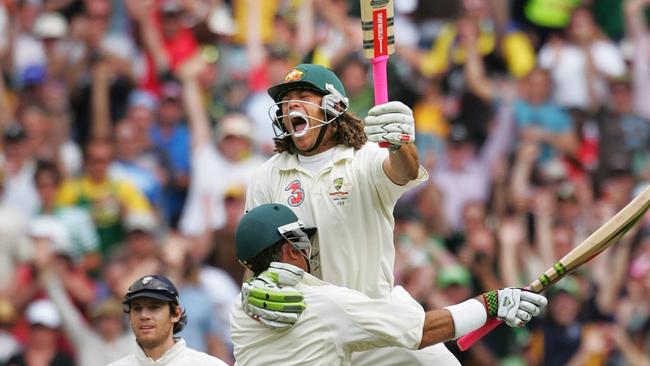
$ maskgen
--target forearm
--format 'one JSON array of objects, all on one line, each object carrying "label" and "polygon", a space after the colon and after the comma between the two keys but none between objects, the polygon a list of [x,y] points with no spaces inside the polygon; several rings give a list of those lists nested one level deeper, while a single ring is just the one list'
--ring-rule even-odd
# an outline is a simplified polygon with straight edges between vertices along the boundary
[{"label": "forearm", "polygon": [[[95,77],[92,84],[91,96],[92,110],[92,121],[91,134],[93,139],[109,139],[112,134],[110,122],[109,93],[109,89],[108,80],[106,76]],[[95,66],[104,68],[105,66],[99,66]]]},{"label": "forearm", "polygon": [[142,40],[146,50],[152,58],[157,72],[160,73],[169,70],[169,60],[163,46],[163,42],[156,26],[153,20],[153,14],[146,14],[139,23],[142,34]]},{"label": "forearm", "polygon": [[419,349],[427,347],[434,344],[443,342],[452,339],[455,334],[455,329],[453,319],[450,311],[446,309],[438,309],[440,310],[435,310],[425,313],[425,319],[422,337]]},{"label": "forearm", "polygon": [[492,82],[486,77],[483,62],[479,54],[475,44],[468,47],[466,47],[467,57],[464,68],[464,73],[465,73],[470,91],[477,96],[485,101],[491,101],[494,96],[494,92]]},{"label": "forearm", "polygon": [[461,337],[479,328],[485,324],[488,318],[485,306],[483,300],[479,298],[470,299],[461,303],[449,306],[442,309],[430,311],[425,314],[425,320],[423,328],[423,333],[420,348],[426,347],[430,345]]},{"label": "forearm", "polygon": [[192,142],[193,148],[200,146],[209,141],[211,135],[208,117],[203,109],[201,93],[199,84],[197,78],[188,78],[183,81],[183,102],[186,109],[192,137]]},{"label": "forearm", "polygon": [[419,166],[416,148],[414,144],[407,144],[402,146],[398,150],[390,152],[388,158],[384,162],[383,167],[386,174],[395,184],[404,185],[418,177]]}]

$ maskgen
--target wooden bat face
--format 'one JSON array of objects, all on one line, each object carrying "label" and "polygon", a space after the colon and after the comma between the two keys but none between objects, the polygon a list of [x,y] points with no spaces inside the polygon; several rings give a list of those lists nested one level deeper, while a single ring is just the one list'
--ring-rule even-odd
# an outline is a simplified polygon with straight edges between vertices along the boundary
[{"label": "wooden bat face", "polygon": [[648,186],[633,200],[608,221],[581,243],[557,262],[529,286],[530,291],[538,293],[551,286],[569,273],[576,269],[615,243],[637,223],[642,219],[645,214],[650,208],[650,186]]},{"label": "wooden bat face", "polygon": [[393,0],[360,0],[362,20],[363,40],[364,56],[370,59],[381,56],[387,56],[394,53],[394,32],[393,28],[394,22],[394,15]]}]

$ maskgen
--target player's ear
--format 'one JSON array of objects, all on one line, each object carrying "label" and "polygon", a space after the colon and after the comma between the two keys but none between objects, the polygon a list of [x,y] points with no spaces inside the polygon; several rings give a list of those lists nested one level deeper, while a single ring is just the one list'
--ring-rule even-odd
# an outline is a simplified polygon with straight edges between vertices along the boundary
[{"label": "player's ear", "polygon": [[289,243],[285,241],[282,246],[281,249],[282,262],[291,264],[297,261],[302,259],[302,257],[301,253],[297,250]]}]

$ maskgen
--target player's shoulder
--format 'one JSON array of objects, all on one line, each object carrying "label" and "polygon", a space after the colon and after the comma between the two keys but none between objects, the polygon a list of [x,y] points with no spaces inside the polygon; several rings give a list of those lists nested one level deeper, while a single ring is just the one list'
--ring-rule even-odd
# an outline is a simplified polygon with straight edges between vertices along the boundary
[{"label": "player's shoulder", "polygon": [[185,352],[193,362],[194,361],[198,362],[197,365],[214,366],[227,366],[227,364],[221,360],[213,356],[207,354],[203,352],[198,351],[191,348],[185,348]]},{"label": "player's shoulder", "polygon": [[109,364],[106,366],[128,366],[139,365],[135,356],[135,355],[131,354],[131,355],[125,357]]}]

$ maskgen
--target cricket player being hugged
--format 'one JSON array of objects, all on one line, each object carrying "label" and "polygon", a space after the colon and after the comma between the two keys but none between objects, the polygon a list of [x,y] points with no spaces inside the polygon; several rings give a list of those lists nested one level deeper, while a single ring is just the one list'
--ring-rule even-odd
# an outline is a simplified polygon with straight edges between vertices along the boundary
[{"label": "cricket player being hugged", "polygon": [[[273,329],[250,317],[244,310],[240,299],[233,305],[231,313],[231,330],[235,357],[239,365],[356,365],[357,361],[351,358],[354,353],[384,347],[398,347],[415,350],[461,336],[482,326],[489,317],[497,317],[513,327],[523,326],[547,304],[546,297],[513,287],[489,292],[459,304],[427,312],[400,286],[393,287],[387,299],[374,299],[358,291],[330,284],[306,273],[310,268],[311,245],[306,227],[287,206],[279,204],[264,204],[253,209],[244,215],[236,231],[237,254],[240,262],[257,276],[257,281],[280,282],[290,286],[284,287],[304,296],[291,303],[285,302],[279,306],[304,310],[293,326],[282,329]],[[454,359],[450,362],[443,353],[427,358],[431,365],[447,365],[458,362]],[[259,307],[273,309],[277,304],[271,300],[253,300]],[[378,365],[398,364],[392,357],[374,361]],[[417,363],[416,359],[400,358],[400,366]]]},{"label": "cricket player being hugged", "polygon": [[[300,64],[289,71],[282,82],[267,91],[276,103],[269,111],[276,137],[274,141],[278,153],[265,162],[258,170],[249,184],[246,199],[246,208],[250,209],[265,203],[281,203],[287,205],[306,225],[320,228],[313,242],[310,273],[327,282],[359,291],[374,299],[385,299],[390,296],[394,283],[393,209],[396,202],[403,193],[429,178],[426,170],[419,165],[415,146],[414,121],[411,109],[400,102],[391,102],[373,107],[363,121],[347,111],[348,101],[342,82],[331,70],[317,64]],[[247,313],[258,316],[258,320],[273,328],[290,327],[301,314],[287,311],[280,306],[274,312],[258,308],[248,298],[256,295],[264,298],[269,289],[265,281],[253,281],[243,284],[244,300],[242,306]],[[428,352],[445,354],[451,361],[457,361],[444,345],[440,344]],[[374,364],[370,361],[354,359],[356,365]],[[379,148],[377,142],[389,142],[390,149]],[[385,361],[387,356],[373,352],[375,356]],[[396,350],[389,355],[396,358],[402,350]],[[283,291],[281,282],[277,291]]]}]

